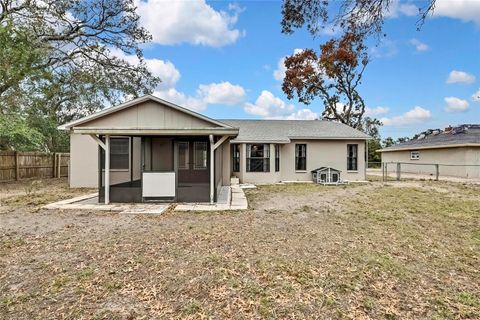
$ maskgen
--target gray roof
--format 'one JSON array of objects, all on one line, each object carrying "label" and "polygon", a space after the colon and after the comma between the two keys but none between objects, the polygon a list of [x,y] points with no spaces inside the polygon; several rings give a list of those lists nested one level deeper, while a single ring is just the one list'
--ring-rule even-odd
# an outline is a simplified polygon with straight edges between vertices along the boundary
[{"label": "gray roof", "polygon": [[463,132],[457,133],[442,133],[435,135],[430,135],[422,139],[414,139],[401,143],[393,145],[380,151],[384,152],[400,150],[425,149],[431,148],[454,147],[470,145],[476,145],[480,146],[480,129],[475,128],[471,128]]},{"label": "gray roof", "polygon": [[218,120],[224,123],[235,128],[239,128],[239,135],[231,142],[260,142],[283,143],[289,143],[291,139],[362,139],[360,140],[372,139],[367,134],[341,123],[329,121],[317,120],[234,120],[228,119],[226,120]]}]

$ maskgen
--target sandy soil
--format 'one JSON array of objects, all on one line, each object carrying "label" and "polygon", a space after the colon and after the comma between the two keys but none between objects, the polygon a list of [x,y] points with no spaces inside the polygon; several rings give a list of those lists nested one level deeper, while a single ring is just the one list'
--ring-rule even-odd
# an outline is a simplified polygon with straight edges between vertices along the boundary
[{"label": "sandy soil", "polygon": [[19,184],[17,192],[12,187],[4,198],[0,219],[0,319],[157,319],[170,318],[187,319],[210,318],[243,319],[247,318],[423,319],[480,319],[480,209],[480,187],[469,185],[442,182],[414,181],[326,187],[309,184],[264,186],[246,191],[252,208],[246,212],[190,213],[169,212],[161,216],[123,215],[100,212],[45,210],[40,208],[44,203],[76,193],[59,180],[58,185],[37,190],[35,196],[29,196]]}]

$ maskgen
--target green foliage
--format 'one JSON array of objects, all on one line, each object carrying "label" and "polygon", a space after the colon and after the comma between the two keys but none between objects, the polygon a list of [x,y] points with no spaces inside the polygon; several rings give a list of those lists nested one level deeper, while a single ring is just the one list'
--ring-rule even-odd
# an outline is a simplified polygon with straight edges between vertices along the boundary
[{"label": "green foliage", "polygon": [[44,141],[44,136],[34,128],[30,126],[25,119],[18,115],[4,115],[0,114],[0,150],[13,150],[24,151],[45,150]]},{"label": "green foliage", "polygon": [[[134,0],[91,0],[69,1],[46,0],[40,1],[0,1],[0,114],[8,116],[19,130],[3,135],[2,148],[16,148],[29,149],[37,147],[50,151],[68,151],[68,136],[56,129],[58,125],[85,116],[106,106],[120,103],[128,97],[134,97],[151,92],[160,80],[153,76],[146,66],[140,45],[151,40],[149,33],[139,25],[139,19]],[[21,134],[27,132],[21,128],[35,130],[35,135]],[[8,132],[7,128],[2,124],[1,132]],[[40,136],[44,137],[40,144],[36,139]],[[124,59],[128,55],[136,59]]]}]

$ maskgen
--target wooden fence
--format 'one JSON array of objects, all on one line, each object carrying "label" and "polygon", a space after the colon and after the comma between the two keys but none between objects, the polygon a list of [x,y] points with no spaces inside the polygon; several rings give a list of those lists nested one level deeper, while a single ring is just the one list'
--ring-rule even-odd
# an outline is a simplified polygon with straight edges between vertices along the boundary
[{"label": "wooden fence", "polygon": [[30,152],[2,151],[4,152],[0,152],[0,181],[7,181],[36,178],[45,178],[68,177],[70,154],[68,153],[52,153]]}]

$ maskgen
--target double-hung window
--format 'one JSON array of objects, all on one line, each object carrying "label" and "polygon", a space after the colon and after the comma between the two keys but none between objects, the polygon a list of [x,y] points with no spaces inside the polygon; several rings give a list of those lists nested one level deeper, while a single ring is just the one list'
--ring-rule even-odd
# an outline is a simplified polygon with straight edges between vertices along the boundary
[{"label": "double-hung window", "polygon": [[352,171],[357,171],[358,169],[358,144],[348,144],[347,147],[347,170]]},{"label": "double-hung window", "polygon": [[280,170],[280,146],[281,145],[277,144],[275,146],[275,172],[279,172]]},{"label": "double-hung window", "polygon": [[233,172],[240,172],[240,144],[233,144],[231,145],[232,159],[232,167]]},{"label": "double-hung window", "polygon": [[305,171],[306,169],[306,159],[307,145],[305,144],[296,144],[295,147],[295,170],[298,171]]},{"label": "double-hung window", "polygon": [[268,144],[247,144],[247,165],[246,172],[270,172],[270,151],[269,153],[270,145]]}]

